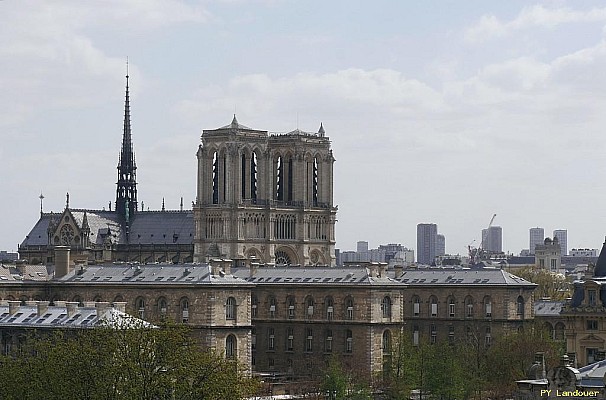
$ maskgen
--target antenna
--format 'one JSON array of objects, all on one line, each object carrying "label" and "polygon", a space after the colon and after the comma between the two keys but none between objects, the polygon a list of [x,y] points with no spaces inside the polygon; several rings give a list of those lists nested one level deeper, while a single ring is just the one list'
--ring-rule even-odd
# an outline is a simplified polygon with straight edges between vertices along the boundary
[{"label": "antenna", "polygon": [[129,75],[129,64],[128,55],[126,58],[126,76],[128,79]]}]

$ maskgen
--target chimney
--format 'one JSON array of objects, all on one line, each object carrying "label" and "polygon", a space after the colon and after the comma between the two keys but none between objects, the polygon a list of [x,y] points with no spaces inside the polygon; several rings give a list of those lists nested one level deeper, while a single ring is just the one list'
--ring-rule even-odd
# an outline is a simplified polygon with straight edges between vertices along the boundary
[{"label": "chimney", "polygon": [[376,262],[372,262],[369,266],[369,277],[373,278],[378,276],[378,265]]},{"label": "chimney", "polygon": [[65,246],[55,246],[55,279],[59,279],[66,275],[70,272],[70,251],[69,247]]},{"label": "chimney", "polygon": [[403,271],[403,266],[401,265],[396,265],[394,266],[395,276],[394,274],[395,279],[397,279],[402,275]]},{"label": "chimney", "polygon": [[4,306],[7,307],[8,305],[8,300],[0,300],[0,306]]},{"label": "chimney", "polygon": [[49,302],[47,301],[38,301],[37,304],[37,315],[40,316],[44,315],[47,311],[48,310]]},{"label": "chimney", "polygon": [[223,270],[225,275],[231,275],[231,268],[233,261],[230,259],[224,259],[222,265],[223,263]]},{"label": "chimney", "polygon": [[107,302],[96,302],[94,305],[96,309],[96,313],[98,318],[102,318],[105,314],[106,312],[109,308],[109,303]]},{"label": "chimney", "polygon": [[79,303],[77,302],[66,302],[66,309],[68,317],[70,317],[76,314],[78,307]]},{"label": "chimney", "polygon": [[26,271],[26,265],[25,260],[22,260],[20,259],[15,261],[16,268],[21,276],[25,275]]},{"label": "chimney", "polygon": [[387,276],[387,263],[379,263],[378,266],[378,276],[384,278],[388,277]]},{"label": "chimney", "polygon": [[20,308],[21,302],[19,301],[8,301],[9,305],[9,313],[10,315],[14,315],[18,310]]},{"label": "chimney", "polygon": [[114,308],[119,311],[125,313],[126,311],[126,302],[113,302],[113,308]]},{"label": "chimney", "polygon": [[218,276],[221,268],[221,260],[217,259],[212,259],[209,261],[211,268],[211,275],[214,276]]},{"label": "chimney", "polygon": [[254,277],[257,273],[259,267],[259,263],[257,262],[251,262],[250,265],[250,277]]}]

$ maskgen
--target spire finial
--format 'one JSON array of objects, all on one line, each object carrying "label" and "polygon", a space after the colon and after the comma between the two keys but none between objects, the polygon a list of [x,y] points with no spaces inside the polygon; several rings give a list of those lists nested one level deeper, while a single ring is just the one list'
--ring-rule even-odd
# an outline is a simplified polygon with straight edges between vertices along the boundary
[{"label": "spire finial", "polygon": [[180,207],[180,211],[183,211],[183,198],[181,195]]},{"label": "spire finial", "polygon": [[323,123],[321,121],[321,125],[318,132],[321,135],[319,136],[324,136],[325,132],[325,131],[323,127]]},{"label": "spire finial", "polygon": [[66,209],[69,208],[69,192],[67,192],[66,195]]},{"label": "spire finial", "polygon": [[40,213],[41,217],[43,213],[43,199],[45,198],[42,193],[42,190],[39,197],[40,201]]},{"label": "spire finial", "polygon": [[162,211],[165,211],[165,199],[163,196],[162,203]]},{"label": "spire finial", "polygon": [[[135,157],[132,143],[130,113],[129,84],[129,64],[127,57],[126,68],[127,68],[124,113],[124,122],[122,144],[118,166],[118,178],[116,194],[115,211],[123,218],[132,217],[137,210],[136,168]],[[128,207],[128,214],[125,208]]]}]

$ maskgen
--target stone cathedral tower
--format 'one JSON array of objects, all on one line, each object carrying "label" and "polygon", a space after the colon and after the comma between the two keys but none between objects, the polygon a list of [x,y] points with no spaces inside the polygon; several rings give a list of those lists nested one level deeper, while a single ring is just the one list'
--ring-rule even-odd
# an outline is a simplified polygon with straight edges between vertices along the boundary
[{"label": "stone cathedral tower", "polygon": [[260,262],[291,265],[335,265],[335,244],[334,229],[337,207],[333,205],[333,164],[335,160],[330,147],[330,141],[321,125],[318,133],[310,133],[297,130],[284,134],[270,134],[266,131],[253,129],[239,124],[234,114],[232,123],[219,129],[203,131],[197,155],[198,165],[197,199],[193,209],[195,223],[194,260],[202,262],[209,257],[224,257],[243,262],[248,259],[256,259]]}]

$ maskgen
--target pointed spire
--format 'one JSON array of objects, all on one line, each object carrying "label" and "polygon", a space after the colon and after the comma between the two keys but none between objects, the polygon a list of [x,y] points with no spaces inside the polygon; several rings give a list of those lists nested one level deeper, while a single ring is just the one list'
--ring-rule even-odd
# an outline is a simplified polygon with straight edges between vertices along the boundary
[{"label": "pointed spire", "polygon": [[66,195],[66,209],[69,208],[69,192],[67,192]]},{"label": "pointed spire", "polygon": [[42,190],[39,197],[40,201],[40,214],[42,217],[43,213],[43,199],[45,198],[42,193]]},{"label": "pointed spire", "polygon": [[[118,178],[116,196],[116,212],[123,218],[127,218],[127,215],[132,216],[137,209],[136,168],[135,155],[133,150],[131,129],[129,89],[128,60],[127,58],[126,91],[125,100],[123,136],[121,149],[118,166]],[[128,206],[128,213],[126,209]]]},{"label": "pointed spire", "polygon": [[321,125],[319,129],[318,133],[320,136],[324,136],[325,135],[325,131],[323,127],[323,123],[321,121]]},{"label": "pointed spire", "polygon": [[183,211],[183,198],[181,195],[180,207],[180,211]]},{"label": "pointed spire", "polygon": [[231,123],[231,128],[236,129],[238,128],[239,124],[236,117],[236,114],[234,113],[233,119]]},{"label": "pointed spire", "polygon": [[165,211],[165,200],[163,196],[162,203],[162,211]]},{"label": "pointed spire", "polygon": [[597,277],[606,277],[606,237],[597,261],[594,270],[594,276]]}]

